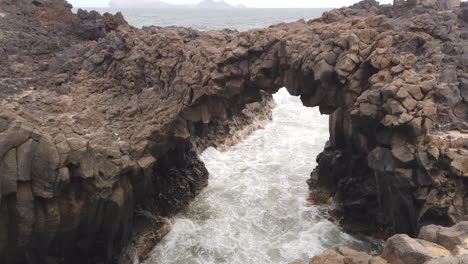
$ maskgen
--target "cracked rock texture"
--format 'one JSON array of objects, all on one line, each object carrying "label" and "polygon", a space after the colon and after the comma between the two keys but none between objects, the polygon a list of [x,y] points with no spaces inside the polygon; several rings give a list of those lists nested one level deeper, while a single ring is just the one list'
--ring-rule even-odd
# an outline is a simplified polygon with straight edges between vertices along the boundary
[{"label": "cracked rock texture", "polygon": [[196,153],[208,146],[230,145],[234,131],[247,129],[257,116],[268,117],[272,106],[271,94],[285,86],[291,94],[299,96],[306,107],[319,107],[322,113],[330,115],[330,139],[309,182],[314,191],[335,199],[344,224],[360,223],[368,229],[415,235],[424,224],[454,225],[468,215],[468,125],[467,121],[468,57],[468,7],[455,1],[400,1],[394,6],[380,6],[374,1],[365,1],[351,7],[327,12],[319,19],[278,25],[244,32],[226,31],[201,32],[193,29],[148,27],[140,30],[129,26],[122,16],[83,11],[72,15],[69,5],[61,0],[0,0],[0,262],[17,263],[48,260],[58,262],[111,261],[131,235],[135,209],[149,209],[159,216],[170,216],[186,205],[207,183],[208,173]]}]

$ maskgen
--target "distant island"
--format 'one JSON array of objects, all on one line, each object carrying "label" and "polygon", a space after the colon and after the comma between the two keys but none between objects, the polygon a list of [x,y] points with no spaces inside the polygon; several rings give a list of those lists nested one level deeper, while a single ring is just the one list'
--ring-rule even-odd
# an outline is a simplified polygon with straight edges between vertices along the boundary
[{"label": "distant island", "polygon": [[193,5],[177,5],[168,3],[158,0],[148,0],[132,1],[132,2],[125,0],[110,0],[109,5],[110,7],[119,8],[218,8],[222,9],[233,8],[245,8],[247,7],[241,4],[237,5],[232,5],[224,1],[204,0],[197,4]]}]

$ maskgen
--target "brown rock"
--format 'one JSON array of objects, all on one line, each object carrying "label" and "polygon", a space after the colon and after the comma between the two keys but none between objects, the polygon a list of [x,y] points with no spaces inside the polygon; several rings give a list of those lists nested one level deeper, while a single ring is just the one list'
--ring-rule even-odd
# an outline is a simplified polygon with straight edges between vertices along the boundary
[{"label": "brown rock", "polygon": [[0,174],[1,188],[1,195],[5,196],[16,193],[17,189],[18,172],[17,165],[16,153],[17,153],[16,149],[12,149],[8,151],[0,162],[0,172],[3,172]]},{"label": "brown rock", "polygon": [[406,89],[402,87],[402,89],[401,87],[395,96],[395,98],[400,99],[404,99],[408,97],[409,95],[409,94]]},{"label": "brown rock", "polygon": [[31,176],[33,185],[32,186],[33,191],[34,195],[39,197],[46,198],[52,198],[54,194],[54,184],[56,177],[56,171],[58,168],[60,160],[59,155],[55,146],[49,138],[44,137],[40,139],[40,140],[37,146],[36,151],[34,155],[32,166],[32,174]]},{"label": "brown rock", "polygon": [[23,181],[30,181],[31,179],[31,173],[33,157],[36,147],[36,142],[32,139],[30,139],[17,148],[17,152],[18,172],[18,180]]},{"label": "brown rock", "polygon": [[373,257],[369,262],[369,264],[388,264],[388,262],[382,258],[380,257]]},{"label": "brown rock", "polygon": [[365,253],[361,252],[345,247],[340,247],[338,250],[339,253],[345,257],[345,263],[348,264],[367,264],[370,262],[371,256]]},{"label": "brown rock", "polygon": [[410,111],[414,110],[418,103],[417,102],[417,101],[409,97],[404,99],[401,102],[404,107],[409,111]]},{"label": "brown rock", "polygon": [[404,113],[408,112],[407,111],[398,101],[391,99],[390,99],[383,105],[383,109],[389,114],[394,115],[398,115]]},{"label": "brown rock", "polygon": [[319,80],[325,82],[330,79],[332,75],[334,72],[334,67],[329,64],[324,60],[321,60],[313,67],[314,77],[315,80]]},{"label": "brown rock", "polygon": [[345,261],[345,257],[342,256],[331,250],[328,250],[318,256],[313,257],[310,261],[309,264],[346,264]]},{"label": "brown rock", "polygon": [[388,239],[383,253],[381,257],[388,261],[389,263],[402,264],[423,264],[430,260],[438,258],[448,256],[445,254],[450,254],[450,252],[435,244],[428,242],[424,242],[413,239],[406,235],[396,235]]},{"label": "brown rock", "polygon": [[[466,41],[465,6],[440,13],[443,1],[431,7],[429,2],[412,1],[413,6],[380,6],[374,1],[363,1],[351,7],[326,12],[320,19],[279,24],[267,28],[240,32],[227,30],[206,32],[193,29],[149,27],[138,29],[127,24],[121,14],[113,15],[80,10],[75,15],[63,0],[33,1],[0,1],[0,102],[0,263],[22,263],[32,259],[38,263],[59,260],[66,263],[110,262],[127,241],[136,208],[150,209],[169,216],[182,209],[206,186],[208,173],[196,154],[208,147],[234,143],[236,132],[250,126],[254,120],[267,120],[271,109],[271,95],[284,86],[307,106],[318,106],[322,113],[331,115],[331,142],[318,158],[316,187],[325,188],[336,199],[346,223],[357,218],[361,225],[382,227],[390,232],[416,233],[421,223],[442,222],[447,225],[460,220],[467,210],[465,173],[466,123],[465,89]],[[345,257],[334,253],[333,260],[340,262],[353,261],[361,255],[354,252]],[[403,135],[399,143],[391,140],[397,134]],[[154,241],[145,248],[150,253]],[[383,262],[378,258],[371,258],[370,262]],[[422,247],[434,248],[417,242]]]},{"label": "brown rock", "polygon": [[424,81],[423,83],[422,81],[420,88],[421,86],[421,90],[425,93],[430,92],[428,91],[434,90],[432,89],[436,86],[435,85],[434,81]]},{"label": "brown rock", "polygon": [[449,68],[445,68],[443,72],[442,70],[441,77],[441,82],[450,83],[455,83],[457,80],[457,75],[456,70],[452,67],[447,67]]},{"label": "brown rock", "polygon": [[464,177],[468,177],[468,151],[464,150],[457,151],[449,150],[446,154],[449,159],[451,160],[450,165],[451,172],[458,176]]},{"label": "brown rock", "polygon": [[412,95],[414,99],[419,100],[423,99],[424,95],[423,95],[419,86],[420,85],[412,84],[407,84],[404,86],[407,91]]},{"label": "brown rock", "polygon": [[442,227],[434,225],[429,225],[422,228],[420,233],[419,238],[435,243],[439,244],[443,246],[449,250],[455,250],[459,246],[463,248],[468,246],[468,222],[461,222],[451,227]]},{"label": "brown rock", "polygon": [[362,103],[364,104],[360,104],[360,114],[363,116],[371,117],[372,118],[376,118],[378,114],[378,110],[377,106],[373,105],[374,104],[370,104]]},{"label": "brown rock", "polygon": [[468,255],[463,255],[461,256],[453,256],[445,257],[434,259],[425,263],[426,264],[461,264],[468,263]]},{"label": "brown rock", "polygon": [[350,72],[354,70],[356,66],[356,64],[359,60],[355,54],[352,54],[350,53],[338,59],[336,66],[337,69],[347,72]]}]

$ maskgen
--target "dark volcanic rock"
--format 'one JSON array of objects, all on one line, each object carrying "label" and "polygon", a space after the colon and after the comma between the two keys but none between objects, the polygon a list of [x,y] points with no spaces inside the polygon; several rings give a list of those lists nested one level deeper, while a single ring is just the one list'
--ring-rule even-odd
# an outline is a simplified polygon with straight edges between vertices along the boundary
[{"label": "dark volcanic rock", "polygon": [[120,14],[114,16],[82,11],[72,15],[69,5],[60,0],[28,1],[2,0],[0,6],[0,186],[0,262],[5,263],[25,262],[29,258],[41,261],[49,257],[64,259],[67,263],[110,261],[131,236],[135,211],[151,211],[159,217],[171,215],[184,206],[206,185],[207,173],[196,152],[212,145],[219,146],[235,143],[234,130],[252,130],[248,125],[259,115],[267,119],[272,106],[270,94],[285,86],[291,94],[300,96],[305,106],[318,106],[321,112],[330,115],[330,142],[318,159],[318,166],[309,182],[336,200],[343,223],[359,223],[363,226],[382,229],[389,233],[404,232],[414,236],[425,223],[452,225],[468,214],[467,181],[468,173],[466,85],[467,65],[463,63],[466,44],[460,33],[468,30],[463,18],[466,7],[446,10],[454,1],[414,1],[394,6],[378,6],[375,1],[364,1],[352,7],[328,11],[319,19],[278,25],[244,32],[231,31],[205,32],[190,29],[149,27],[142,30],[129,26]]}]

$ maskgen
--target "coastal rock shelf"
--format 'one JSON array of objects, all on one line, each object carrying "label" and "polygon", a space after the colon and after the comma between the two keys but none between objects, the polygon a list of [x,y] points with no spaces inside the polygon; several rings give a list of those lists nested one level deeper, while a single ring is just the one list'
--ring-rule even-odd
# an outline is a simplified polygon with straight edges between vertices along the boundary
[{"label": "coastal rock shelf", "polygon": [[[253,120],[270,118],[273,105],[271,94],[285,86],[291,95],[298,95],[306,107],[318,107],[323,114],[330,115],[330,142],[317,159],[318,165],[308,182],[315,197],[320,200],[334,199],[341,222],[355,231],[383,231],[388,234],[404,233],[414,237],[425,224],[453,225],[463,220],[468,213],[468,48],[468,5],[459,1],[399,1],[393,6],[379,6],[375,1],[367,0],[353,6],[324,13],[320,19],[278,25],[244,32],[226,30],[203,32],[191,29],[148,27],[138,29],[128,25],[121,14],[114,15],[83,11],[73,14],[70,6],[62,0],[0,0],[0,263],[34,263],[46,261],[73,263],[112,261],[132,235],[135,224],[149,211],[156,226],[188,204],[207,183],[208,172],[196,154],[208,146],[222,146],[235,143],[236,131],[250,131]],[[162,231],[144,241],[145,246],[159,242]],[[145,247],[139,253],[143,258],[149,249]]]},{"label": "coastal rock shelf", "polygon": [[[429,225],[422,228],[418,238],[411,238],[407,235],[396,235],[387,240],[384,251],[381,256],[373,257],[365,253],[356,251],[346,247],[340,247],[337,252],[330,250],[325,251],[324,253],[311,259],[309,264],[387,264],[391,263],[400,264],[463,264],[468,263],[468,222],[461,222],[456,225],[451,227],[444,227],[433,225]],[[305,264],[301,260],[289,264]]]}]

